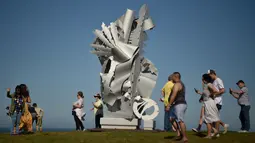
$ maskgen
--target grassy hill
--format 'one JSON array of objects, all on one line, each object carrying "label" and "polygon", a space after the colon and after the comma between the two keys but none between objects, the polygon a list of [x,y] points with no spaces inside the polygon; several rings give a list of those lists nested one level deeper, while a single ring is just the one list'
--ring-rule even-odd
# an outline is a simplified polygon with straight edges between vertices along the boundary
[{"label": "grassy hill", "polygon": [[[0,143],[170,143],[179,142],[174,140],[174,133],[158,132],[151,132],[117,131],[106,131],[104,132],[50,132],[38,133],[27,135],[11,136],[8,134],[0,134]],[[255,133],[241,134],[233,132],[230,132],[225,135],[221,135],[221,137],[216,139],[203,139],[204,134],[196,134],[192,132],[188,132],[189,142],[192,143],[197,143],[201,142],[206,143],[255,143]]]}]

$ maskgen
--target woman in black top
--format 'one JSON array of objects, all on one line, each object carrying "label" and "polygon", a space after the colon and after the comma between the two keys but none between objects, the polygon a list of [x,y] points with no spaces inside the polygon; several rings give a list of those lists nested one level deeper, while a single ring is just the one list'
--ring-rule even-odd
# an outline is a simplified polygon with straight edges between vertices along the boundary
[{"label": "woman in black top", "polygon": [[30,113],[32,116],[32,126],[34,122],[34,120],[35,122],[37,118],[37,114],[34,107],[29,104],[28,105],[28,109]]}]

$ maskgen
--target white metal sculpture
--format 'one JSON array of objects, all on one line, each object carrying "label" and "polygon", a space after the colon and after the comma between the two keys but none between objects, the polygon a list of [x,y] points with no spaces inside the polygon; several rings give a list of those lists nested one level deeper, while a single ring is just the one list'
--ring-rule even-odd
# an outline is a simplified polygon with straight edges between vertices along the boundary
[{"label": "white metal sculpture", "polygon": [[[149,17],[147,5],[143,5],[140,10],[138,19],[135,16],[135,12],[131,10],[127,9],[126,13],[114,22],[107,26],[102,22],[102,30],[95,30],[94,33],[96,36],[94,43],[90,45],[94,48],[91,52],[96,55],[97,55],[102,66],[102,70],[100,74],[101,80],[101,93],[105,104],[107,108],[104,112],[104,117],[113,118],[120,118],[131,119],[135,118],[144,119],[154,119],[158,114],[159,110],[156,102],[150,99],[152,91],[155,86],[158,74],[157,70],[154,66],[151,61],[143,57],[143,52],[144,42],[147,38],[146,31],[154,28],[153,20]],[[154,107],[154,112],[150,115],[146,115],[144,111],[150,107]]]}]

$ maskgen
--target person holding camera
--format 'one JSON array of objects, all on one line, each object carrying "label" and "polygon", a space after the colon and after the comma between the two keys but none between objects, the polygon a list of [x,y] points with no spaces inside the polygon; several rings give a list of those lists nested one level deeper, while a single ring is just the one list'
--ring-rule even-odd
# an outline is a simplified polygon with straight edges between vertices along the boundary
[{"label": "person holding camera", "polygon": [[101,128],[100,120],[103,116],[103,103],[101,99],[101,95],[99,93],[95,95],[94,96],[94,97],[96,101],[91,103],[93,104],[94,107],[90,110],[93,110],[95,115],[95,128]]},{"label": "person holding camera", "polygon": [[237,99],[239,106],[240,104],[241,110],[239,116],[239,118],[241,122],[241,130],[238,132],[243,133],[247,133],[250,129],[250,118],[249,114],[250,108],[250,103],[248,93],[248,89],[245,85],[244,81],[243,80],[239,80],[236,84],[241,89],[237,90],[234,90],[230,88],[229,91],[232,96]]},{"label": "person holding camera", "polygon": [[[218,110],[215,102],[213,99],[217,90],[212,84],[212,80],[209,74],[205,74],[202,76],[202,80],[204,84],[203,88],[203,92],[198,91],[200,90],[195,89],[195,92],[200,95],[201,95],[203,102],[204,114],[204,119],[207,125],[207,128],[208,132],[206,137],[204,137],[210,139],[212,138],[211,133],[212,129],[214,132],[214,136],[220,137],[219,136],[219,128],[220,120]],[[213,123],[215,123],[215,128],[213,128]]]}]

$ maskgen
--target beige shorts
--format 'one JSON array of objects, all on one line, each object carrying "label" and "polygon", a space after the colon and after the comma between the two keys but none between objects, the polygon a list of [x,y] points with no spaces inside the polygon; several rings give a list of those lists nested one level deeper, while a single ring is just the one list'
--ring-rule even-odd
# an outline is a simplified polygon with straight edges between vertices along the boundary
[{"label": "beige shorts", "polygon": [[38,117],[37,119],[36,126],[40,127],[41,129],[42,125],[42,117]]}]

